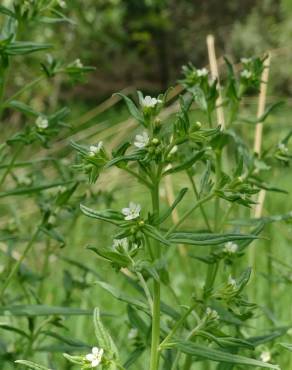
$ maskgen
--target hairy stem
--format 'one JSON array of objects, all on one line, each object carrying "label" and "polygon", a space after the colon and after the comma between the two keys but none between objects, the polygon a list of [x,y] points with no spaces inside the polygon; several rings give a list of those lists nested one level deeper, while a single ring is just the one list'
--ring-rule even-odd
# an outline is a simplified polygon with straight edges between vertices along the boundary
[{"label": "hairy stem", "polygon": [[20,267],[26,256],[32,247],[39,234],[40,230],[40,227],[37,227],[37,228],[25,248],[25,249],[20,257],[12,268],[3,285],[0,291],[0,299],[3,303],[3,297],[5,292],[7,288],[11,282],[14,276],[18,271]]},{"label": "hairy stem", "polygon": [[[158,370],[159,366],[159,360],[160,352],[159,354],[160,332],[160,282],[155,280],[153,282],[153,298],[152,321],[152,328],[151,345],[150,366],[150,370]],[[152,195],[152,202],[153,212],[155,216],[159,216],[159,184],[158,180],[153,188]],[[160,258],[160,247],[159,242],[155,242],[154,248],[155,258],[158,259]]]},{"label": "hairy stem", "polygon": [[[200,204],[200,210],[203,217],[205,223],[209,231],[211,231],[211,226],[209,222],[208,217],[202,204]],[[194,193],[196,197],[196,200],[199,201],[199,194],[194,180],[192,176],[188,171],[187,174],[190,180]]]},{"label": "hairy stem", "polygon": [[7,176],[10,172],[13,167],[16,160],[18,156],[22,150],[23,148],[23,144],[20,144],[17,148],[10,162],[6,168],[0,180],[0,187],[2,186]]}]

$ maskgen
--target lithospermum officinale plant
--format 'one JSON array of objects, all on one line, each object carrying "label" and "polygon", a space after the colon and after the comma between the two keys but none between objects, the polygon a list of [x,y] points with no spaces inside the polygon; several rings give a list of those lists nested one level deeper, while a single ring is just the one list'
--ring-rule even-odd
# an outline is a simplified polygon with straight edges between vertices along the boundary
[{"label": "lithospermum officinale plant", "polygon": [[[77,355],[65,354],[65,358],[82,369],[99,368],[107,370],[135,368],[142,354],[149,351],[149,363],[145,362],[145,369],[189,370],[199,361],[207,365],[211,360],[218,363],[217,370],[244,368],[248,366],[278,369],[268,351],[259,356],[256,347],[275,338],[272,334],[255,338],[247,335],[247,321],[255,315],[257,304],[248,300],[244,290],[250,278],[251,269],[238,270],[237,262],[254,240],[259,238],[265,224],[279,219],[271,218],[252,220],[247,229],[233,218],[244,213],[254,204],[258,190],[282,191],[267,183],[261,172],[274,162],[287,164],[291,156],[286,147],[291,135],[286,136],[279,144],[259,158],[249,149],[249,144],[236,128],[236,123],[245,122],[252,124],[264,121],[276,105],[270,106],[261,118],[251,119],[240,116],[240,103],[246,93],[258,90],[263,69],[263,58],[252,58],[242,60],[243,68],[239,74],[235,73],[231,63],[227,60],[227,74],[223,89],[225,111],[228,115],[228,124],[224,131],[215,119],[216,102],[218,95],[217,81],[211,79],[207,69],[198,70],[191,65],[184,67],[182,83],[187,91],[179,99],[179,110],[173,121],[164,122],[158,117],[167,102],[167,93],[154,98],[138,92],[138,103],[120,94],[125,101],[130,113],[139,124],[139,131],[109,153],[102,142],[87,146],[72,141],[73,148],[77,151],[78,160],[74,168],[88,177],[90,183],[97,182],[100,173],[114,166],[132,176],[148,191],[152,206],[144,209],[134,200],[129,200],[122,210],[113,209],[95,210],[81,203],[81,211],[88,217],[111,224],[116,229],[111,248],[94,244],[89,249],[119,272],[127,276],[128,282],[137,289],[136,296],[130,297],[103,280],[96,283],[115,298],[128,304],[128,318],[132,326],[135,343],[134,351],[124,360],[120,357],[118,346],[101,322],[98,308],[94,312],[94,325],[97,343],[90,353]],[[48,12],[63,18],[60,9],[54,9],[64,3],[49,1],[50,7],[42,7],[46,1],[33,2],[28,11],[16,2],[13,10],[0,6],[0,10],[8,19],[1,40],[1,76],[2,96],[1,109],[16,109],[35,120],[35,126],[29,125],[9,140],[8,145],[15,146],[15,153],[1,180],[1,185],[13,167],[14,161],[24,147],[37,141],[46,147],[67,113],[64,109],[51,115],[45,115],[16,100],[18,93],[11,98],[3,99],[10,60],[13,56],[48,49],[48,45],[16,41],[17,26],[27,20],[48,21]],[[186,302],[180,302],[172,285],[172,278],[168,268],[179,252],[176,246],[184,246],[181,253],[190,253],[188,258],[195,258],[198,263],[206,263],[206,275],[203,287],[196,281],[192,281],[193,293]],[[171,207],[165,208],[160,198],[163,181],[167,176],[186,174],[191,192],[187,187],[180,189]],[[43,78],[49,78],[62,71],[73,77],[87,71],[79,61],[63,67],[50,58],[47,64],[42,64]],[[44,215],[41,223],[28,246],[43,232],[47,236],[61,239],[51,225],[55,210],[47,207],[47,198],[39,202]],[[77,181],[70,188],[61,190],[54,202],[48,201],[58,208],[65,205],[77,187]],[[55,317],[35,328],[35,322],[29,317],[33,335],[21,334],[34,340],[36,335],[43,334],[42,325],[51,324],[57,326],[61,324]],[[180,203],[187,208],[176,223],[171,222],[171,214]],[[193,117],[192,107],[195,103],[205,115],[201,123]],[[25,359],[16,362],[32,369],[49,369]],[[16,270],[12,269],[2,288],[3,296]],[[218,281],[219,273],[226,270],[231,273],[226,281]],[[209,253],[203,256],[197,253],[202,248],[208,248]],[[201,219],[193,218],[194,211],[200,212]],[[25,356],[31,355],[31,342]],[[37,81],[20,90],[30,89]]]},{"label": "lithospermum officinale plant", "polygon": [[[179,110],[173,121],[165,123],[158,117],[167,101],[167,93],[156,98],[138,93],[138,103],[121,94],[131,114],[139,124],[139,132],[131,137],[109,153],[103,143],[87,146],[72,142],[79,158],[75,168],[85,173],[91,183],[97,181],[100,173],[114,166],[128,173],[149,192],[151,207],[144,209],[132,199],[122,210],[113,209],[97,210],[81,204],[81,211],[88,217],[115,225],[115,234],[110,248],[99,244],[89,247],[98,257],[112,265],[114,269],[126,275],[130,283],[136,287],[139,295],[131,298],[104,281],[97,281],[98,285],[107,291],[115,298],[128,304],[128,316],[136,336],[136,347],[125,362],[121,364],[116,347],[108,335],[96,330],[99,347],[93,348],[93,352],[83,357],[65,357],[85,368],[99,366],[103,369],[128,368],[136,363],[143,352],[150,351],[149,362],[143,368],[151,370],[165,369],[178,370],[191,370],[196,362],[213,361],[218,362],[217,370],[240,368],[244,369],[248,366],[277,369],[278,365],[270,363],[271,357],[269,352],[264,352],[260,355],[256,348],[272,340],[272,336],[250,337],[244,329],[247,321],[255,315],[257,304],[249,301],[244,291],[251,274],[251,267],[239,272],[236,263],[254,240],[259,238],[265,223],[272,222],[274,218],[254,219],[246,230],[238,223],[232,221],[237,214],[245,215],[256,201],[256,194],[261,190],[282,191],[262,179],[262,169],[275,160],[282,160],[279,150],[288,155],[286,144],[290,137],[259,158],[250,150],[248,142],[236,131],[236,124],[243,122],[255,123],[262,122],[279,104],[269,106],[263,116],[256,119],[245,118],[240,115],[240,103],[246,93],[259,90],[264,64],[264,58],[242,59],[242,70],[236,74],[231,63],[226,58],[227,74],[223,89],[225,112],[229,115],[227,127],[223,130],[215,118],[216,103],[218,95],[217,81],[211,78],[207,69],[198,70],[190,64],[183,68],[184,77],[181,81],[187,92],[179,98]],[[187,246],[191,258],[206,264],[205,284],[201,286],[194,281],[193,295],[188,302],[178,303],[168,266],[178,253],[176,246]],[[183,204],[188,188],[182,188],[169,208],[161,205],[160,195],[162,181],[168,176],[185,172],[194,196],[187,203],[186,210],[176,223],[171,222],[172,213],[179,203]],[[194,103],[205,113],[206,122],[201,123],[194,118],[191,109]],[[192,217],[196,209],[205,225],[203,229],[197,226],[196,218]],[[223,282],[218,282],[218,275],[227,269],[230,278]],[[200,247],[209,248],[209,254],[202,256],[190,251],[198,251]],[[168,292],[172,295],[172,300],[165,301]],[[185,227],[189,219],[193,227]]]}]

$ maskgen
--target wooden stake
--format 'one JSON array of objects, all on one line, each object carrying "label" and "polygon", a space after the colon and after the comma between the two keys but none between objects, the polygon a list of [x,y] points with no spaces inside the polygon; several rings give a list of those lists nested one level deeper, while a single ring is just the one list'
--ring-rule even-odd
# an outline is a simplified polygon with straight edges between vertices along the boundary
[{"label": "wooden stake", "polygon": [[222,105],[222,97],[221,93],[219,75],[217,62],[215,48],[215,40],[213,35],[208,35],[207,38],[207,46],[210,65],[211,74],[214,79],[216,78],[218,87],[219,95],[216,104],[216,110],[218,125],[220,124],[223,130],[225,128],[225,124],[224,113]]},{"label": "wooden stake", "polygon": [[[266,103],[267,87],[269,76],[270,63],[271,59],[271,54],[269,53],[264,63],[264,68],[261,79],[260,91],[258,105],[257,118],[261,117],[264,113]],[[260,158],[262,144],[263,128],[263,124],[259,122],[256,126],[255,131],[254,147],[254,151]],[[255,206],[253,210],[255,218],[261,218],[262,216],[263,209],[266,192],[263,188],[259,193],[257,200],[257,204]],[[256,265],[256,251],[254,245],[250,247],[248,257],[250,266],[252,266],[254,271],[252,276],[254,276]]]},{"label": "wooden stake", "polygon": [[[264,62],[264,69],[262,75],[261,83],[260,88],[260,92],[258,105],[257,118],[259,118],[264,114],[265,110],[266,100],[267,90],[267,86],[269,77],[269,73],[271,57],[270,53],[269,52],[268,56]],[[260,157],[262,142],[263,128],[263,124],[259,122],[256,126],[255,134],[254,147],[254,152],[257,153]]]}]

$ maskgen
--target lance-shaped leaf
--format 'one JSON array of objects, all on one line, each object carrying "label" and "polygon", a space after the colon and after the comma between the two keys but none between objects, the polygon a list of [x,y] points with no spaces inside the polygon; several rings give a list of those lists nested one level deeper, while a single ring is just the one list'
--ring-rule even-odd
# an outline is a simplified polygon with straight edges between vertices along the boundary
[{"label": "lance-shaped leaf", "polygon": [[279,101],[268,106],[263,114],[259,117],[255,119],[243,118],[242,116],[240,119],[241,121],[252,124],[256,124],[260,122],[264,122],[269,115],[276,110],[281,107],[286,103],[282,101]]},{"label": "lance-shaped leaf", "polygon": [[86,349],[90,348],[90,345],[87,344],[83,342],[73,339],[70,337],[64,336],[59,334],[59,333],[49,330],[40,331],[42,332],[40,333],[46,336],[54,338],[60,341],[61,342],[66,344],[70,346],[79,348]]},{"label": "lance-shaped leaf", "polygon": [[185,195],[188,190],[188,188],[185,188],[181,189],[175,200],[172,205],[168,208],[166,212],[161,215],[161,217],[154,223],[158,225],[162,223],[170,216],[172,212],[175,208],[181,201],[184,197]]},{"label": "lance-shaped leaf", "polygon": [[108,168],[114,165],[116,165],[122,162],[136,161],[143,158],[145,153],[142,152],[144,151],[139,151],[132,153],[132,154],[116,157],[111,160],[106,164],[105,168]]},{"label": "lance-shaped leaf", "polygon": [[17,196],[24,195],[41,192],[41,191],[52,188],[66,185],[71,183],[74,181],[66,181],[64,182],[58,182],[50,184],[42,185],[35,186],[31,187],[18,188],[6,191],[7,192],[0,192],[0,198],[2,198],[10,196]]},{"label": "lance-shaped leaf", "polygon": [[123,365],[123,366],[125,369],[129,369],[141,356],[145,350],[145,348],[144,347],[140,348],[136,348],[129,356]]},{"label": "lance-shaped leaf", "polygon": [[124,99],[125,102],[128,108],[129,112],[136,120],[144,125],[145,125],[142,113],[138,109],[133,101],[125,95],[121,93],[117,93],[113,95],[117,95]]},{"label": "lance-shaped leaf", "polygon": [[256,347],[263,344],[271,342],[280,337],[285,335],[290,328],[291,330],[291,326],[287,326],[283,327],[273,328],[273,329],[270,333],[263,335],[248,338],[246,339]]},{"label": "lance-shaped leaf", "polygon": [[28,334],[24,331],[16,327],[10,325],[6,323],[0,323],[0,331],[1,329],[3,330],[10,331],[16,333],[29,339],[30,338],[29,334]]},{"label": "lance-shaped leaf", "polygon": [[261,181],[255,177],[249,179],[249,183],[250,183],[258,187],[259,188],[269,191],[278,192],[286,194],[288,194],[288,191],[284,189],[279,188],[275,186],[262,181]]},{"label": "lance-shaped leaf", "polygon": [[0,5],[0,13],[4,14],[5,15],[9,16],[13,18],[17,18],[16,17],[15,13],[6,7],[2,5]]},{"label": "lance-shaped leaf", "polygon": [[23,360],[18,360],[16,361],[15,362],[15,363],[23,365],[33,370],[53,370],[51,369],[50,369],[41,365],[39,365],[35,363],[29,361]]},{"label": "lance-shaped leaf", "polygon": [[280,215],[274,215],[266,217],[257,218],[243,219],[237,219],[228,221],[227,223],[232,225],[245,226],[251,226],[255,224],[255,223],[266,224],[283,221],[291,221],[292,219],[292,211],[288,212],[288,213]]},{"label": "lance-shaped leaf", "polygon": [[288,343],[279,343],[280,346],[291,352],[292,352],[292,344]]},{"label": "lance-shaped leaf", "polygon": [[167,343],[163,348],[174,348],[179,350],[182,352],[192,356],[218,362],[231,363],[241,365],[245,365],[259,367],[263,368],[280,370],[279,366],[267,363],[250,358],[226,352],[205,346],[194,343],[190,341],[175,341],[171,343]]},{"label": "lance-shaped leaf", "polygon": [[84,156],[88,156],[89,151],[88,148],[75,142],[72,140],[71,139],[70,144],[76,151]]},{"label": "lance-shaped leaf", "polygon": [[166,239],[164,237],[156,228],[151,225],[147,224],[145,224],[142,229],[142,232],[149,237],[158,241],[166,245],[170,245],[169,241]]},{"label": "lance-shaped leaf", "polygon": [[105,248],[97,248],[89,246],[90,247],[86,247],[91,250],[104,259],[121,267],[127,267],[130,263],[131,265],[131,259],[126,255],[122,255],[112,250],[109,250]]},{"label": "lance-shaped leaf", "polygon": [[126,295],[118,289],[107,283],[100,281],[96,281],[97,286],[98,285],[108,292],[117,299],[124,302],[134,306],[138,309],[148,313],[149,311],[147,304],[141,300],[137,299],[138,298],[133,298]]},{"label": "lance-shaped leaf", "polygon": [[202,245],[217,245],[232,241],[250,240],[259,239],[256,235],[249,234],[231,233],[222,234],[210,233],[203,233],[181,232],[177,232],[169,235],[168,239],[170,243],[179,244]]},{"label": "lance-shaped leaf", "polygon": [[223,348],[239,348],[239,347],[243,348],[254,349],[254,348],[253,344],[246,340],[238,338],[236,338],[228,336],[216,336],[209,332],[202,330],[198,331],[198,335],[206,338],[214,342]]},{"label": "lance-shaped leaf", "polygon": [[124,221],[124,216],[119,212],[109,209],[100,211],[96,211],[81,204],[80,203],[80,208],[83,214],[87,216],[92,218],[102,220],[111,223],[115,225],[119,225],[121,221]]},{"label": "lance-shaped leaf", "polygon": [[112,338],[105,328],[104,327],[102,322],[100,318],[100,313],[98,308],[95,308],[94,311],[93,317],[95,332],[99,347],[110,353],[115,356],[116,360],[118,357],[118,351],[116,346]]},{"label": "lance-shaped leaf", "polygon": [[10,306],[4,306],[0,307],[0,316],[28,316],[32,317],[39,316],[43,316],[60,315],[65,316],[86,315],[91,315],[93,310],[87,310],[79,308],[69,307],[50,306],[44,305],[12,305]]},{"label": "lance-shaped leaf", "polygon": [[171,168],[163,173],[163,176],[173,173],[174,173],[189,169],[190,167],[194,165],[195,162],[202,158],[205,152],[205,149],[198,151],[192,155],[192,156],[182,163],[176,166]]},{"label": "lance-shaped leaf", "polygon": [[34,116],[34,117],[38,117],[39,115],[39,113],[33,109],[33,108],[26,104],[22,102],[15,100],[13,100],[9,102],[8,106],[11,108],[13,108],[27,115]]},{"label": "lance-shaped leaf", "polygon": [[16,41],[8,44],[4,49],[4,54],[12,56],[15,55],[22,55],[31,53],[44,50],[50,49],[52,46],[51,44],[46,44],[31,42],[20,41]]}]

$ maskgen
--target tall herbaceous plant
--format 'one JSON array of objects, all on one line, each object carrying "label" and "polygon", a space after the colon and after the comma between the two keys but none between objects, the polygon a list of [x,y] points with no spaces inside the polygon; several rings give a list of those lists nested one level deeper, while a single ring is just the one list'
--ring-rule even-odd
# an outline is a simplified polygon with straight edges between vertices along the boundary
[{"label": "tall herbaceous plant", "polygon": [[[1,285],[1,300],[5,302],[7,292],[35,241],[43,236],[61,241],[67,237],[59,235],[55,222],[62,207],[66,207],[79,182],[88,179],[88,187],[97,182],[100,174],[112,167],[133,177],[147,193],[150,201],[143,207],[134,199],[128,199],[122,209],[95,209],[89,207],[87,198],[80,206],[81,213],[92,219],[92,229],[98,222],[110,223],[115,229],[111,245],[105,245],[103,240],[96,240],[96,245],[89,246],[88,259],[95,253],[97,268],[102,263],[111,265],[115,272],[121,273],[134,290],[122,291],[102,279],[95,283],[127,308],[134,348],[125,355],[122,346],[105,327],[98,308],[94,309],[93,326],[97,343],[90,350],[64,354],[68,368],[113,370],[117,369],[182,370],[215,368],[219,370],[244,369],[252,367],[278,369],[277,355],[283,347],[292,349],[286,344],[278,345],[274,355],[264,347],[287,331],[288,327],[263,335],[251,336],[249,321],[257,315],[259,302],[249,300],[245,291],[252,273],[252,267],[242,267],[247,249],[261,237],[266,224],[286,218],[292,215],[250,219],[250,209],[256,202],[259,190],[282,191],[270,183],[265,171],[277,163],[287,163],[291,157],[287,148],[290,135],[284,137],[277,145],[266,150],[260,157],[253,153],[251,142],[254,125],[267,119],[270,113],[279,107],[278,103],[268,107],[262,116],[253,118],[240,108],[245,94],[258,93],[264,66],[264,58],[253,57],[241,60],[240,69],[235,72],[233,65],[226,58],[226,75],[222,85],[223,104],[226,121],[224,130],[215,118],[218,90],[217,80],[212,79],[207,69],[197,69],[191,64],[183,67],[183,94],[178,98],[177,112],[173,119],[163,121],[161,113],[168,103],[171,90],[156,97],[145,96],[139,91],[136,99],[117,94],[124,100],[129,112],[139,126],[138,133],[125,133],[125,139],[110,152],[104,142],[92,143],[70,142],[77,155],[74,174],[62,172],[62,181],[51,184],[47,182],[0,194],[0,196],[27,194],[62,185],[55,199],[42,199],[39,204],[42,216],[23,252],[11,265]],[[55,1],[16,2],[12,7],[0,6],[0,10],[5,18],[5,25],[2,29],[0,45],[1,65],[1,113],[10,108],[22,113],[27,123],[23,130],[13,135],[0,149],[4,160],[11,151],[11,158],[1,175],[0,185],[5,183],[23,149],[32,144],[48,145],[63,127],[68,129],[64,121],[68,113],[66,107],[51,113],[40,112],[18,99],[43,79],[49,79],[62,72],[76,80],[89,70],[79,61],[64,65],[50,57],[47,62],[41,63],[41,75],[8,98],[4,87],[13,61],[17,56],[49,49],[50,45],[18,40],[18,32],[27,23],[56,23],[69,20],[61,13],[65,2]],[[32,369],[49,369],[30,361],[35,343],[47,324],[61,327],[61,323],[54,316],[41,323],[38,328],[32,327],[30,335],[18,328],[10,329],[18,332],[29,345],[16,362]],[[174,265],[179,253],[185,257],[185,281],[193,287],[193,294],[180,299],[174,286],[177,270],[168,266]],[[171,176],[176,186],[182,178],[186,186],[177,191],[175,199],[168,208],[160,196],[167,176]],[[192,274],[192,282],[187,272],[189,261],[195,259],[197,265],[204,265],[204,285]],[[172,222],[172,213],[179,206],[183,211],[176,222]]]}]

